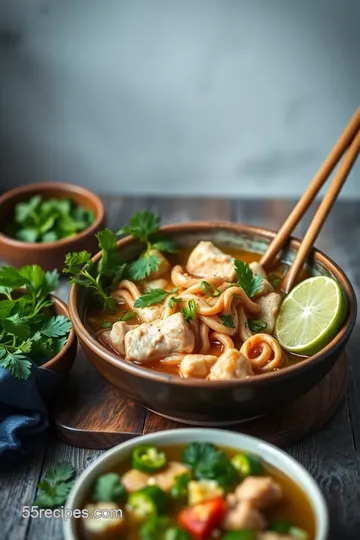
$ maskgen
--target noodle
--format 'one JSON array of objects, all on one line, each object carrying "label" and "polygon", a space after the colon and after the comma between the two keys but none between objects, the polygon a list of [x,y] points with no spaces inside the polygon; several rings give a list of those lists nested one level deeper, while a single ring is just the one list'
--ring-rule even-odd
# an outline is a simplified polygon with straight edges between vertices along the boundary
[{"label": "noodle", "polygon": [[261,372],[265,372],[279,368],[282,362],[282,352],[279,344],[275,338],[267,334],[255,334],[244,342],[240,350],[241,353],[248,359],[252,366],[252,367]]}]

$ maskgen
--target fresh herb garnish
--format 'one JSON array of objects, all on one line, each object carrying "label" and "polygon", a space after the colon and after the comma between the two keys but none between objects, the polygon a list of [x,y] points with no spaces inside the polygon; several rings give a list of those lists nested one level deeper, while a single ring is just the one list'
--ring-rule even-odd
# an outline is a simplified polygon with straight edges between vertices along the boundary
[{"label": "fresh herb garnish", "polygon": [[221,317],[222,324],[227,327],[234,328],[235,328],[233,317],[229,314],[222,314]]},{"label": "fresh herb garnish", "polygon": [[107,473],[98,477],[96,481],[92,495],[92,499],[95,501],[104,502],[111,502],[122,503],[126,501],[127,494],[125,488],[121,482],[120,476],[115,473]]},{"label": "fresh herb garnish", "polygon": [[251,331],[255,333],[260,332],[267,328],[267,324],[266,321],[262,320],[248,320],[248,326]]},{"label": "fresh herb garnish", "polygon": [[123,321],[126,322],[126,321],[134,319],[137,316],[135,312],[134,311],[130,311],[126,313],[119,319],[119,321]]},{"label": "fresh herb garnish", "polygon": [[[44,272],[40,266],[35,265],[31,266],[25,266],[18,270],[10,266],[4,266],[0,268],[0,291],[6,298],[0,301],[0,366],[6,368],[15,378],[26,379],[30,376],[32,361],[39,365],[44,363],[59,353],[67,341],[71,323],[67,317],[60,315],[52,315],[48,308],[53,305],[48,295],[58,287],[59,280],[58,271]],[[23,294],[13,294],[13,290],[22,287]]]},{"label": "fresh herb garnish", "polygon": [[64,504],[71,489],[74,482],[72,480],[75,474],[74,468],[72,467],[70,463],[62,462],[56,465],[53,469],[47,472],[44,479],[37,486],[40,492],[36,500],[34,501],[33,506],[37,506],[45,508],[53,508]]},{"label": "fresh herb garnish", "polygon": [[250,298],[254,297],[257,292],[261,289],[263,280],[262,276],[258,275],[254,275],[253,272],[248,264],[238,259],[235,259],[235,266],[238,282],[238,283],[243,289],[247,296]]},{"label": "fresh herb garnish", "polygon": [[202,281],[201,284],[201,288],[203,292],[207,295],[211,297],[218,297],[220,294],[220,290],[216,287],[210,283],[206,281]]},{"label": "fresh herb garnish", "polygon": [[51,242],[74,235],[88,228],[95,221],[95,215],[92,211],[77,205],[71,199],[50,199],[44,200],[41,196],[37,195],[24,202],[18,203],[15,207],[15,230],[14,237],[19,240],[26,242]]},{"label": "fresh herb garnish", "polygon": [[107,329],[112,327],[114,323],[109,321],[104,321],[101,326],[103,326],[101,327]]},{"label": "fresh herb garnish", "polygon": [[160,238],[156,235],[160,226],[160,217],[146,210],[145,210],[135,213],[130,219],[130,223],[119,230],[117,234],[127,234],[132,236],[142,242],[146,247],[145,252],[135,261],[129,264],[127,268],[127,274],[129,278],[136,281],[144,279],[152,273],[158,270],[161,262],[159,257],[154,250],[173,253],[177,251],[175,244],[172,240]]},{"label": "fresh herb garnish", "polygon": [[145,293],[137,299],[134,303],[134,308],[142,308],[161,302],[165,297],[169,295],[169,292],[159,288],[155,288]]},{"label": "fresh herb garnish", "polygon": [[186,499],[188,495],[188,485],[191,479],[191,474],[189,473],[184,473],[180,475],[175,477],[173,486],[172,486],[170,494],[171,494],[172,498],[177,499]]},{"label": "fresh herb garnish", "polygon": [[239,475],[224,452],[211,443],[190,443],[184,450],[182,456],[182,462],[192,467],[194,477],[199,480],[204,479],[215,480],[222,487],[226,490],[230,490],[238,481]]},{"label": "fresh herb garnish", "polygon": [[193,320],[196,316],[196,304],[194,299],[190,299],[187,307],[185,306],[181,308],[181,312],[187,322],[188,321]]},{"label": "fresh herb garnish", "polygon": [[73,274],[69,282],[78,284],[92,290],[95,299],[103,305],[104,309],[113,310],[116,305],[116,301],[112,298],[111,293],[115,288],[121,279],[126,265],[122,261],[117,248],[115,235],[110,229],[105,229],[96,234],[101,252],[101,259],[96,263],[91,262],[91,254],[86,251],[75,253],[69,253],[66,255],[64,273]]},{"label": "fresh herb garnish", "polygon": [[175,303],[182,303],[182,298],[178,297],[179,298],[173,297],[171,297],[168,304],[170,309],[173,309]]}]

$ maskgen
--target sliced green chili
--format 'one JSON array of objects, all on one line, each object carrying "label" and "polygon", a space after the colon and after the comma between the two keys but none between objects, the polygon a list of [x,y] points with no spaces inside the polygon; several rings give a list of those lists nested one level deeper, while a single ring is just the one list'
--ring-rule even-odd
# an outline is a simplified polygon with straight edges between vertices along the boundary
[{"label": "sliced green chili", "polygon": [[214,297],[218,297],[220,294],[220,290],[216,287],[210,283],[206,281],[202,281],[201,284],[201,288],[204,293],[209,296]]},{"label": "sliced green chili", "polygon": [[163,467],[166,463],[166,457],[165,453],[159,450],[156,446],[147,445],[143,445],[138,447],[133,451],[132,460],[132,467],[141,471],[149,473],[155,472]]}]

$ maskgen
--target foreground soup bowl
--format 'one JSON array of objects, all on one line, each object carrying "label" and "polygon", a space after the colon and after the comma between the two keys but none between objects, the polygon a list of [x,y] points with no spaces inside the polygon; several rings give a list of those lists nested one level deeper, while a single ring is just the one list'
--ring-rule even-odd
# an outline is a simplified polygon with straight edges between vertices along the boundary
[{"label": "foreground soup bowl", "polygon": [[[196,429],[187,428],[160,432],[136,438],[115,447],[103,454],[98,460],[85,470],[76,482],[67,500],[65,511],[69,515],[83,507],[87,495],[99,475],[109,472],[118,467],[121,463],[130,459],[133,449],[140,444],[147,444],[159,446],[181,445],[196,442],[209,442],[219,446],[227,447],[257,455],[267,463],[283,473],[293,481],[307,496],[312,508],[315,519],[316,529],[315,540],[326,540],[328,533],[328,517],[326,504],[319,488],[309,473],[299,464],[284,452],[271,445],[253,437],[222,430],[208,429]],[[64,523],[64,532],[65,540],[78,540],[76,517],[68,519]]]},{"label": "foreground soup bowl", "polygon": [[[122,393],[151,410],[168,418],[182,422],[206,425],[223,425],[237,422],[267,413],[273,408],[291,401],[305,393],[319,382],[338,360],[349,338],[356,320],[356,300],[354,291],[344,272],[329,258],[318,250],[314,250],[308,269],[312,275],[325,274],[331,276],[338,280],[347,297],[349,306],[346,320],[335,338],[319,353],[294,365],[278,371],[241,380],[219,381],[209,381],[197,379],[185,379],[151,370],[122,359],[102,346],[88,331],[85,321],[85,313],[87,302],[87,291],[76,285],[72,286],[69,299],[69,312],[75,330],[89,360],[105,378],[120,389]],[[210,240],[220,247],[225,246],[263,253],[274,236],[274,232],[241,224],[202,222],[200,223],[187,223],[162,227],[161,232],[174,239],[180,248],[193,246],[201,240]],[[124,238],[118,242],[119,251],[126,262],[137,258],[142,248],[132,238]],[[292,239],[283,254],[282,261],[288,263],[292,261],[299,245],[299,240]],[[101,254],[97,254],[93,260],[98,260]]]}]

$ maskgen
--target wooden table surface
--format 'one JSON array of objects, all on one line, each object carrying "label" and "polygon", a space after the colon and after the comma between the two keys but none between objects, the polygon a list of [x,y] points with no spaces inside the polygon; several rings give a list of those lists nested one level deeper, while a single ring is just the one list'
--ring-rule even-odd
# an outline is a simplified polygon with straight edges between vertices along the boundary
[{"label": "wooden table surface", "polygon": [[[324,429],[299,443],[289,446],[285,450],[306,467],[319,484],[328,502],[331,522],[330,540],[358,540],[360,536],[360,340],[360,324],[359,318],[348,346],[350,365],[347,397],[336,415]],[[0,476],[0,540],[59,540],[63,539],[61,519],[49,518],[22,519],[22,505],[30,505],[36,496],[36,486],[46,471],[59,461],[64,460],[70,461],[79,473],[100,455],[101,451],[74,448],[59,441],[50,433],[40,439],[38,451],[21,467]],[[117,230],[134,211],[146,208],[161,215],[164,223],[192,220],[229,220],[278,229],[294,205],[294,201],[272,200],[247,200],[176,198],[104,197],[108,218],[108,226]],[[336,204],[316,244],[338,263],[345,271],[353,284],[358,297],[360,289],[360,202],[344,201]],[[295,232],[296,236],[303,236],[310,219],[310,215],[303,220]],[[66,299],[67,287],[64,283],[60,294]]]}]

